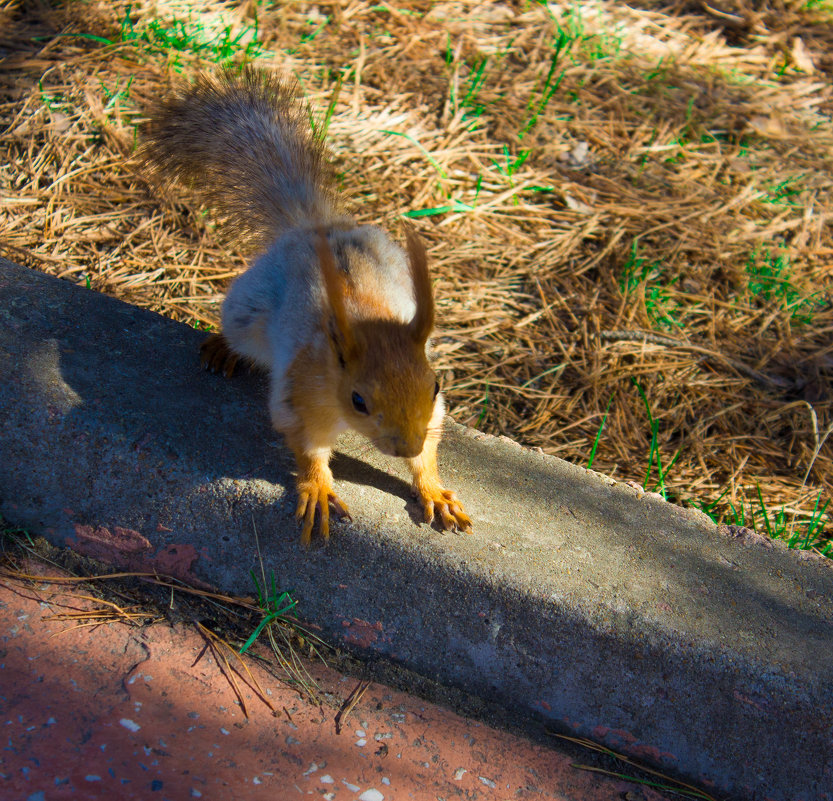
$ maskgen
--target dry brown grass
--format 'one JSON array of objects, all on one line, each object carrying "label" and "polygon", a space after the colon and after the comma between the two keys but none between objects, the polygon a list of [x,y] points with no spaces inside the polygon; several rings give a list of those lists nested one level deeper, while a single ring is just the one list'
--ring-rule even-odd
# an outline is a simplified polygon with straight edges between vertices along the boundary
[{"label": "dry brown grass", "polygon": [[[664,466],[680,451],[665,480],[669,497],[686,501],[757,506],[758,485],[768,509],[807,514],[831,495],[831,443],[821,443],[830,420],[833,316],[830,299],[833,132],[833,29],[828,8],[794,2],[638,3],[631,8],[603,0],[575,5],[473,2],[375,4],[355,1],[325,4],[201,4],[199,17],[183,3],[134,3],[129,14],[138,36],[156,19],[190,18],[216,34],[228,25],[234,36],[258,20],[259,64],[295,74],[322,115],[342,80],[328,132],[345,191],[358,218],[396,229],[403,214],[448,207],[452,210],[415,218],[433,259],[441,328],[436,347],[454,417],[586,465],[606,408],[610,406],[593,467],[621,478],[644,480],[652,434],[646,408],[631,379],[640,382],[654,416]],[[169,52],[140,40],[122,42],[127,4],[0,2],[0,251],[11,258],[199,326],[215,324],[224,288],[246,263],[243,248],[184,196],[155,197],[129,162],[143,109],[174,79],[213,64],[211,50]],[[542,95],[560,28],[566,38],[552,74],[559,86],[521,139]],[[68,34],[93,34],[117,45]]]}]

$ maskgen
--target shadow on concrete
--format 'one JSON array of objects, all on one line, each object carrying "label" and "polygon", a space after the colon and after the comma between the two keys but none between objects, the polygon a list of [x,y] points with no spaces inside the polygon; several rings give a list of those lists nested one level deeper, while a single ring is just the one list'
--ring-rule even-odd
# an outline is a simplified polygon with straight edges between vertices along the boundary
[{"label": "shadow on concrete", "polygon": [[355,516],[352,524],[337,524],[331,542],[302,550],[293,516],[292,459],[268,424],[263,376],[243,376],[231,382],[198,370],[199,332],[103,296],[7,263],[0,265],[0,406],[8,412],[0,420],[0,508],[6,518],[62,545],[89,546],[90,530],[98,537],[96,555],[123,566],[135,565],[135,552],[160,571],[171,548],[192,557],[180,575],[241,594],[252,591],[249,569],[258,567],[253,529],[259,534],[265,569],[299,600],[301,614],[327,641],[356,652],[388,680],[422,675],[432,688],[447,686],[487,701],[490,710],[540,732],[540,725],[591,737],[695,780],[708,780],[737,798],[831,799],[833,769],[827,749],[833,730],[833,576],[828,565],[802,559],[796,554],[721,537],[710,523],[573,466],[452,425],[440,454],[445,480],[465,501],[476,523],[474,536],[439,533],[414,521],[406,483],[360,441],[348,438],[334,462],[340,493]]},{"label": "shadow on concrete", "polygon": [[[267,662],[249,662],[250,675],[240,669],[232,684],[194,627],[162,624],[81,627],[51,618],[56,611],[91,607],[81,589],[48,589],[4,581],[0,588],[0,607],[10,625],[3,631],[2,696],[7,720],[0,792],[4,798],[50,799],[111,798],[126,799],[208,797],[248,799],[285,798],[289,789],[323,795],[329,790],[348,792],[345,781],[361,789],[378,788],[387,799],[410,798],[421,801],[458,794],[489,799],[521,794],[552,801],[608,801],[635,787],[630,783],[574,769],[578,749],[542,748],[377,684],[369,687],[339,735],[334,724],[335,710],[357,683],[319,665],[308,666],[331,704],[321,707],[304,701]],[[644,801],[659,801],[659,794],[647,793]],[[480,776],[488,777],[495,789],[490,792]]]}]

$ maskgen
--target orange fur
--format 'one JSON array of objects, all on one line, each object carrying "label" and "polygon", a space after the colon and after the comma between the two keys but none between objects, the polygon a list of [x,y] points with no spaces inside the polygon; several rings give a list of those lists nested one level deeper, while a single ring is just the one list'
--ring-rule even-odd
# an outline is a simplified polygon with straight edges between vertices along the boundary
[{"label": "orange fur", "polygon": [[316,249],[320,264],[334,330],[330,332],[330,336],[335,336],[337,346],[341,349],[340,356],[344,359],[352,357],[355,346],[345,307],[345,279],[338,269],[331,249],[328,245],[325,233],[320,227],[317,232]]},{"label": "orange fur", "polygon": [[422,451],[417,457],[408,460],[413,479],[413,490],[423,506],[425,521],[429,523],[433,521],[435,515],[439,515],[445,529],[458,528],[468,533],[472,532],[471,520],[465,512],[455,493],[444,489],[440,480],[437,459],[437,449],[440,441],[444,408],[443,403],[436,403]]},{"label": "orange fur", "polygon": [[[425,345],[433,324],[433,297],[424,251],[412,235],[408,238],[417,311],[409,324],[393,319],[382,298],[372,305],[373,292],[362,293],[361,311],[371,319],[351,319],[346,302],[350,287],[336,265],[323,231],[319,231],[316,246],[320,260],[328,303],[323,322],[330,332],[328,349],[304,348],[293,362],[287,375],[294,424],[282,428],[298,464],[296,517],[303,519],[302,542],[309,543],[317,509],[323,538],[329,537],[329,504],[345,516],[348,512],[333,490],[328,462],[331,448],[343,422],[367,436],[384,453],[407,458],[413,478],[413,488],[424,509],[426,521],[431,522],[437,515],[444,528],[471,531],[471,522],[454,494],[442,488],[437,465],[437,447],[441,437],[444,403],[436,391],[436,377],[426,358]],[[366,414],[356,409],[351,400],[357,392],[366,406]],[[349,305],[359,301],[354,294]]]},{"label": "orange fur", "polygon": [[361,309],[363,318],[373,320],[394,320],[395,317],[391,309],[389,301],[377,291],[375,287],[347,287],[345,294],[345,299],[353,309]]},{"label": "orange fur", "polygon": [[233,283],[223,305],[223,332],[207,339],[201,359],[211,369],[232,373],[239,356],[270,371],[270,411],[274,427],[283,433],[298,463],[296,516],[302,520],[302,542],[309,543],[317,515],[322,536],[328,538],[330,506],[345,516],[348,512],[334,492],[328,461],[338,433],[349,426],[364,434],[384,453],[409,459],[415,490],[430,521],[437,516],[444,527],[470,530],[470,521],[455,498],[440,485],[436,457],[444,406],[425,349],[433,327],[435,309],[425,249],[413,230],[407,230],[405,250],[377,225],[360,225],[342,212],[323,144],[310,133],[306,112],[293,87],[264,72],[249,68],[200,76],[193,85],[182,87],[151,114],[141,155],[148,171],[165,183],[180,182],[189,185],[262,246],[260,255]]},{"label": "orange fur", "polygon": [[341,411],[328,395],[326,376],[331,369],[329,352],[320,353],[309,347],[301,351],[289,370],[290,403],[295,413],[295,424],[282,428],[284,436],[295,457],[298,470],[296,486],[299,495],[295,518],[303,519],[301,542],[306,545],[310,543],[316,510],[319,514],[319,530],[324,539],[329,539],[329,505],[333,506],[340,516],[349,517],[349,513],[332,488],[333,477],[328,465],[331,449],[341,425]]},{"label": "orange fur", "polygon": [[[351,426],[372,439],[378,448],[389,455],[412,457],[421,451],[433,407],[436,377],[427,360],[423,345],[413,342],[406,325],[394,321],[375,320],[356,323],[352,331],[357,344],[355,359],[347,361],[338,378],[338,398]],[[351,396],[356,391],[366,402],[369,414],[361,414],[352,409]]]},{"label": "orange fur", "polygon": [[416,305],[416,313],[409,326],[416,341],[426,342],[432,332],[434,324],[434,305],[433,294],[425,249],[421,241],[411,229],[406,231],[410,270],[413,283]]}]

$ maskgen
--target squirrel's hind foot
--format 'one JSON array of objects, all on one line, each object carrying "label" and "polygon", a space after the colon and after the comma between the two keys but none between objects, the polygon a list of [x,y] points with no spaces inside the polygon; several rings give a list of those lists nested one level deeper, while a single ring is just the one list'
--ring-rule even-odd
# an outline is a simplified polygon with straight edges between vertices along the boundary
[{"label": "squirrel's hind foot", "polygon": [[231,350],[225,337],[220,333],[212,333],[204,340],[200,348],[200,356],[201,366],[213,373],[221,373],[226,377],[231,377],[234,373],[240,357]]}]

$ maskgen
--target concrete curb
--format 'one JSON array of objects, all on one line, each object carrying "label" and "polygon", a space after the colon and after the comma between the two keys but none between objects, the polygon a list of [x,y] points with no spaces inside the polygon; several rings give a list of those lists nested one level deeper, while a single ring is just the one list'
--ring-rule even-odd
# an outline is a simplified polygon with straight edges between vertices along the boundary
[{"label": "concrete curb", "polygon": [[252,591],[248,570],[257,564],[252,528],[259,532],[265,567],[298,597],[302,614],[329,640],[358,652],[391,660],[422,675],[599,741],[742,799],[833,800],[833,572],[826,561],[795,554],[754,535],[725,536],[703,516],[539,453],[451,424],[440,456],[444,478],[465,502],[475,522],[474,536],[451,535],[418,525],[401,466],[346,437],[333,465],[340,494],[355,516],[353,524],[337,524],[330,545],[301,550],[294,521],[290,457],[268,425],[262,378],[247,376],[229,381],[199,372],[196,353],[202,335],[182,325],[0,259],[0,510],[8,521],[120,566],[153,568],[236,592]]}]

